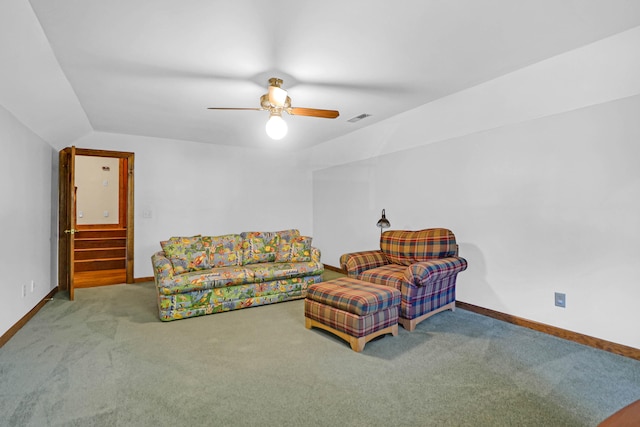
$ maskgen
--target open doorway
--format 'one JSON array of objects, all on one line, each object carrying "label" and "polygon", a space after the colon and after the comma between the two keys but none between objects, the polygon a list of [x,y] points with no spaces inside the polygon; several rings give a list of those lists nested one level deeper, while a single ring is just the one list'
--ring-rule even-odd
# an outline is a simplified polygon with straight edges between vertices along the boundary
[{"label": "open doorway", "polygon": [[60,151],[59,216],[59,290],[68,290],[70,299],[74,300],[74,289],[79,288],[124,283],[133,283],[133,153],[85,149],[68,147]]}]

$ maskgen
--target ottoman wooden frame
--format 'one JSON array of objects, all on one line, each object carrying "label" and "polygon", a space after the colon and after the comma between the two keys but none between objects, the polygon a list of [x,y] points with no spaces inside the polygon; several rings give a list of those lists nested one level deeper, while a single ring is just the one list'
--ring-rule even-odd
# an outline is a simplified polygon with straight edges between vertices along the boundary
[{"label": "ottoman wooden frame", "polygon": [[326,330],[332,333],[346,341],[350,344],[352,350],[356,352],[361,352],[364,348],[367,342],[379,336],[391,333],[393,337],[398,335],[398,325],[396,324],[362,337],[355,337],[347,334],[317,321],[307,318],[305,320],[305,326],[308,330],[314,327]]},{"label": "ottoman wooden frame", "polygon": [[356,279],[345,277],[309,286],[305,303],[305,328],[310,329],[315,327],[332,333],[349,343],[353,351],[360,352],[364,349],[366,343],[377,337],[387,334],[397,337],[398,331],[399,308],[401,297],[400,291],[392,287],[374,284]]}]

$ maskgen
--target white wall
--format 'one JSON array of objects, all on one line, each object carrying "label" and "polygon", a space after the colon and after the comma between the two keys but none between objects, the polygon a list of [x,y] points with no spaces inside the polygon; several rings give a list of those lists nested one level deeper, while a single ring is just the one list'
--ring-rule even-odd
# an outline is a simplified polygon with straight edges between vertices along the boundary
[{"label": "white wall", "polygon": [[[56,254],[52,249],[51,236],[55,235],[57,227],[51,215],[52,205],[55,201],[55,169],[54,165],[57,161],[57,152],[22,124],[12,114],[0,105],[0,147],[3,154],[0,159],[0,222],[2,241],[0,250],[0,336],[4,333],[46,296],[57,284],[56,269],[54,265]],[[27,286],[27,297],[22,296],[22,286]],[[35,281],[35,290],[31,290],[31,280]]]},{"label": "white wall", "polygon": [[[635,29],[457,94],[315,148],[308,153],[318,167],[314,174],[314,237],[322,249],[325,263],[338,266],[341,253],[378,247],[379,230],[374,226],[383,207],[394,229],[416,229],[439,226],[451,228],[457,235],[462,255],[469,260],[469,270],[459,275],[458,300],[640,349],[640,313],[636,307],[640,297],[640,169],[637,165],[640,155],[640,29]],[[554,307],[554,291],[567,293],[567,308]],[[339,143],[344,149],[341,156],[334,154]]]},{"label": "white wall", "polygon": [[[135,152],[135,223],[134,274],[135,278],[153,276],[150,256],[160,249],[159,241],[178,235],[215,235],[254,230],[272,231],[297,227],[303,234],[312,235],[311,213],[312,199],[311,173],[295,154],[268,150],[247,149],[157,138],[95,132],[76,141],[75,147]],[[145,212],[151,213],[150,219],[144,216]]]}]

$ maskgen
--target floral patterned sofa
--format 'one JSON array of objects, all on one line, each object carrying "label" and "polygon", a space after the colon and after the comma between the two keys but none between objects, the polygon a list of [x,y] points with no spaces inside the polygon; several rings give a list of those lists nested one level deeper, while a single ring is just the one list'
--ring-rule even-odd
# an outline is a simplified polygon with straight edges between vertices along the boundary
[{"label": "floral patterned sofa", "polygon": [[434,228],[415,231],[392,230],[382,233],[380,239],[380,249],[343,254],[340,259],[341,267],[349,276],[367,282],[394,287],[401,291],[401,299],[399,323],[407,330],[413,331],[418,323],[437,313],[448,309],[455,310],[455,290],[457,274],[467,269],[467,260],[458,256],[458,246],[453,232],[443,228]]},{"label": "floral patterned sofa", "polygon": [[159,317],[163,322],[296,299],[305,298],[309,284],[320,282],[324,267],[320,260],[320,251],[311,245],[311,237],[301,236],[297,229],[274,232],[247,232],[217,236],[174,237],[161,243],[162,250],[151,256],[158,299]]}]

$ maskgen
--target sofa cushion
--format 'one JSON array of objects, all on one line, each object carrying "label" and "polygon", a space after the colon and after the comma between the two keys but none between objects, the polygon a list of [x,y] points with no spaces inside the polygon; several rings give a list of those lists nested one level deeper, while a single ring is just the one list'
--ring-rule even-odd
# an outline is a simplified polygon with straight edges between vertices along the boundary
[{"label": "sofa cushion", "polygon": [[307,262],[311,261],[311,246],[312,238],[305,236],[292,237],[286,244],[280,243],[278,252],[276,254],[275,263],[289,262]]},{"label": "sofa cushion", "polygon": [[300,236],[300,234],[299,230],[295,229],[287,229],[289,230],[284,230],[273,232],[280,237],[280,243],[290,241],[292,238]]},{"label": "sofa cushion", "polygon": [[242,264],[245,265],[258,263],[271,262],[275,261],[277,247],[279,240],[279,236],[273,232],[243,232],[241,235],[243,239],[242,247],[243,249],[243,255]]},{"label": "sofa cushion", "polygon": [[208,257],[209,265],[211,268],[242,265],[242,246],[243,238],[238,234],[226,234],[228,235],[214,236],[203,236],[202,239],[205,245],[208,249]]},{"label": "sofa cushion", "polygon": [[454,234],[450,230],[442,228],[434,228],[416,231],[409,231],[393,230],[384,232],[381,236],[380,241],[380,246],[382,251],[390,263],[404,265],[410,265],[416,262],[427,261],[431,259],[441,258],[455,256],[457,253],[457,246]]},{"label": "sofa cushion", "polygon": [[209,268],[206,249],[199,234],[191,237],[173,237],[166,241],[161,242],[162,248],[166,256],[171,262],[175,274],[181,274],[187,272]]},{"label": "sofa cushion", "polygon": [[241,266],[223,267],[208,270],[194,271],[175,276],[170,286],[158,286],[160,293],[167,295],[188,292],[195,290],[210,289],[252,283],[254,279],[253,271]]},{"label": "sofa cushion", "polygon": [[267,263],[253,264],[245,266],[246,269],[251,270],[255,281],[258,282],[297,277],[307,276],[313,273],[320,274],[323,269],[322,265],[314,262],[292,262],[290,263]]},{"label": "sofa cushion", "polygon": [[276,253],[276,263],[279,258],[287,256],[290,251],[291,240],[300,236],[299,230],[295,229],[286,230],[276,231],[275,234],[278,235],[279,239],[278,245]]}]

